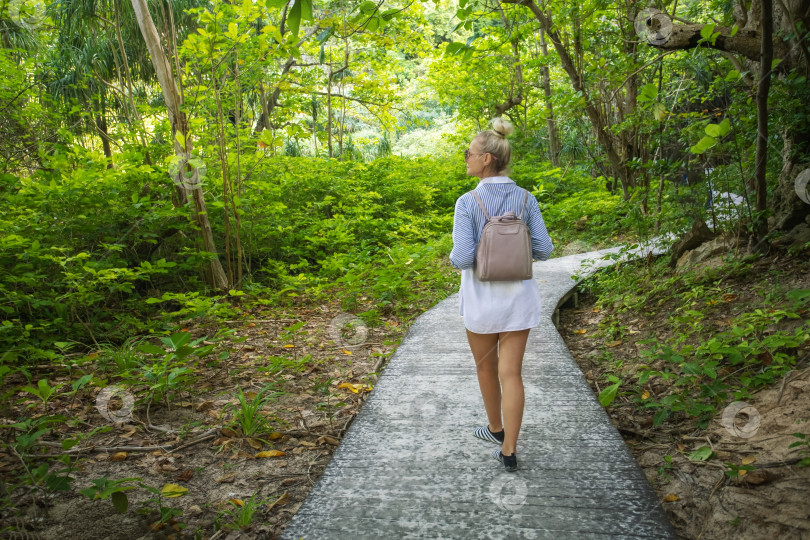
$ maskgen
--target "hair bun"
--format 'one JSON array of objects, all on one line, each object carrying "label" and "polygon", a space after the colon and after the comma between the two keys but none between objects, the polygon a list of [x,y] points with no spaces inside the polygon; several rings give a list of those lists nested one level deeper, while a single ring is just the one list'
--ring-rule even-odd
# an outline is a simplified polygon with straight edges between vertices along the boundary
[{"label": "hair bun", "polygon": [[512,124],[508,121],[501,118],[494,118],[491,122],[493,132],[499,136],[505,138],[512,134],[514,132],[514,128]]}]

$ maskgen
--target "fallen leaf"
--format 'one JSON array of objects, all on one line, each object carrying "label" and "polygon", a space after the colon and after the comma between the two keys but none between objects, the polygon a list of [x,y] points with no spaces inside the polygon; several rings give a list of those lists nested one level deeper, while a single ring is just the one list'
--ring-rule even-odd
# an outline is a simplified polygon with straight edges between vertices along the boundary
[{"label": "fallen leaf", "polygon": [[645,390],[642,395],[641,398],[642,400],[646,400],[647,399],[650,397],[650,392],[647,390]]},{"label": "fallen leaf", "polygon": [[263,451],[256,454],[255,457],[260,458],[276,457],[285,456],[286,454],[285,452],[278,450],[271,450],[267,451]]},{"label": "fallen leaf", "polygon": [[165,484],[161,490],[161,495],[166,497],[171,498],[179,497],[188,493],[188,488],[183,487],[176,484]]},{"label": "fallen leaf", "polygon": [[294,345],[292,344],[286,344],[285,343],[284,348],[294,348]]},{"label": "fallen leaf", "polygon": [[599,308],[593,308],[591,311],[594,313],[600,313],[601,311],[601,309]]},{"label": "fallen leaf", "polygon": [[588,331],[584,329],[580,329],[582,330],[575,330],[574,333],[577,334],[584,334]]},{"label": "fallen leaf", "polygon": [[196,407],[196,411],[199,412],[203,412],[209,409],[214,406],[214,401],[206,401],[202,403],[201,403]]},{"label": "fallen leaf", "polygon": [[246,440],[248,444],[252,447],[257,450],[261,449],[263,445],[259,440],[252,438],[247,438]]},{"label": "fallen leaf", "polygon": [[182,482],[187,482],[193,477],[194,473],[193,469],[186,469],[181,473],[174,477],[175,481]]},{"label": "fallen leaf", "polygon": [[615,347],[620,346],[623,342],[620,340],[616,340],[618,341],[613,341],[605,344],[606,347]]},{"label": "fallen leaf", "polygon": [[237,437],[237,433],[234,431],[228,428],[222,428],[220,431],[223,436],[234,438],[232,437]]},{"label": "fallen leaf", "polygon": [[361,390],[363,389],[363,385],[358,384],[346,383],[342,383],[338,385],[338,389],[345,388],[350,390],[354,393],[358,393]]},{"label": "fallen leaf", "polygon": [[679,500],[679,498],[677,495],[673,494],[668,494],[664,497],[664,501],[667,502],[673,502]]},{"label": "fallen leaf", "polygon": [[750,465],[750,464],[755,462],[756,458],[753,456],[746,456],[741,460],[742,465]]},{"label": "fallen leaf", "polygon": [[325,435],[318,438],[317,441],[322,444],[324,443],[329,444],[334,446],[338,446],[339,444],[339,440],[333,437],[326,435]]},{"label": "fallen leaf", "polygon": [[217,446],[229,444],[233,443],[233,439],[226,437],[222,437],[215,439],[212,444],[212,446]]},{"label": "fallen leaf", "polygon": [[266,437],[271,440],[276,440],[282,437],[283,437],[283,433],[273,432]]},{"label": "fallen leaf", "polygon": [[232,483],[235,481],[236,477],[236,473],[229,473],[231,474],[224,475],[216,479],[216,482],[221,483]]},{"label": "fallen leaf", "polygon": [[242,507],[243,505],[244,504],[242,500],[233,498],[228,500],[230,502],[237,506]]},{"label": "fallen leaf", "polygon": [[344,349],[341,351],[347,355],[353,355],[353,353],[351,351]]},{"label": "fallen leaf", "polygon": [[678,442],[677,447],[680,452],[684,452],[686,448],[684,444]]},{"label": "fallen leaf", "polygon": [[95,359],[99,357],[99,354],[97,353],[89,353],[85,358],[90,360]]},{"label": "fallen leaf", "polygon": [[276,506],[280,506],[286,504],[290,498],[288,492],[285,491],[278,499],[268,506],[265,512],[269,512],[273,508]]},{"label": "fallen leaf", "polygon": [[736,472],[738,472],[738,476],[743,477],[741,476],[745,476],[748,472],[748,471],[744,469],[741,469]]},{"label": "fallen leaf", "polygon": [[133,436],[137,431],[137,428],[133,426],[129,426],[126,432],[119,435],[122,438],[129,438]]},{"label": "fallen leaf", "polygon": [[722,300],[725,302],[730,302],[735,300],[739,297],[738,296],[737,294],[733,294],[727,293],[722,296]]},{"label": "fallen leaf", "polygon": [[120,461],[124,461],[127,457],[127,453],[125,452],[118,452],[109,457],[109,461],[117,462]]},{"label": "fallen leaf", "polygon": [[755,485],[760,485],[764,483],[768,482],[778,477],[778,476],[766,470],[756,470],[745,476],[744,482],[748,484]]},{"label": "fallen leaf", "polygon": [[773,360],[773,358],[770,352],[770,351],[765,350],[767,351],[761,352],[763,353],[758,354],[756,358],[760,361],[760,363],[766,366],[770,366]]},{"label": "fallen leaf", "polygon": [[310,448],[318,446],[317,445],[317,444],[313,442],[309,441],[302,441],[299,443],[303,446],[310,447]]}]

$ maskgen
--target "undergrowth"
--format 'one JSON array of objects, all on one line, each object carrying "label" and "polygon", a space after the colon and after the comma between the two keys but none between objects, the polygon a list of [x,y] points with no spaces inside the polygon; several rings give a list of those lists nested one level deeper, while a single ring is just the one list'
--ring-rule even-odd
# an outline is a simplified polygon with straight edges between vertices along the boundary
[{"label": "undergrowth", "polygon": [[[789,277],[777,271],[763,275],[756,269],[756,257],[728,259],[721,267],[701,270],[671,270],[667,260],[621,263],[603,270],[583,283],[583,287],[598,296],[597,309],[605,312],[597,336],[604,340],[601,362],[609,365],[608,385],[599,395],[603,406],[609,406],[617,396],[627,396],[641,409],[654,413],[653,425],[660,425],[669,419],[693,417],[701,429],[725,405],[732,401],[748,399],[757,390],[775,383],[805,358],[810,340],[810,289],[793,286]],[[673,332],[665,333],[648,330],[650,337],[637,342],[638,358],[616,359],[609,350],[636,331],[626,322],[629,314],[639,319],[666,324]],[[745,288],[740,286],[741,281],[750,281]]]}]

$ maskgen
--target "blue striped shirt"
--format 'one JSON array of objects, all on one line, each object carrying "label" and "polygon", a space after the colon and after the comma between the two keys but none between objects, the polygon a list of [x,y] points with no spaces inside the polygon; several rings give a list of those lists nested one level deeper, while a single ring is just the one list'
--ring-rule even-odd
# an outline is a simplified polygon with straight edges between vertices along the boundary
[{"label": "blue striped shirt", "polygon": [[[453,266],[460,269],[473,268],[476,246],[479,241],[486,219],[472,193],[466,193],[456,200],[452,237],[454,245],[450,254],[450,260]],[[476,189],[491,217],[513,210],[519,216],[524,197],[524,190],[507,177],[499,176],[482,179]],[[527,225],[531,234],[533,258],[539,260],[547,260],[552,253],[553,245],[546,228],[536,199],[530,192],[522,218]]]}]

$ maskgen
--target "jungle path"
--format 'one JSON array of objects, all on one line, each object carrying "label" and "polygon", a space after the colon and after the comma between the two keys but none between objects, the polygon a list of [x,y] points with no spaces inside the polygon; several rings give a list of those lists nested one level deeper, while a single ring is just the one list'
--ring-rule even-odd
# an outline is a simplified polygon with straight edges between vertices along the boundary
[{"label": "jungle path", "polygon": [[[676,536],[650,484],[589,387],[551,320],[556,309],[572,292],[576,284],[571,274],[585,275],[614,262],[600,259],[615,248],[534,263],[534,276],[542,293],[544,314],[541,324],[530,332],[524,360],[525,412],[517,450],[520,470],[510,474],[489,454],[497,446],[473,437],[472,429],[487,422],[456,293],[417,318],[392,358],[315,486],[282,535],[285,539],[408,538],[537,538],[541,539],[672,538]],[[638,248],[632,256],[645,256],[651,248]]]}]

